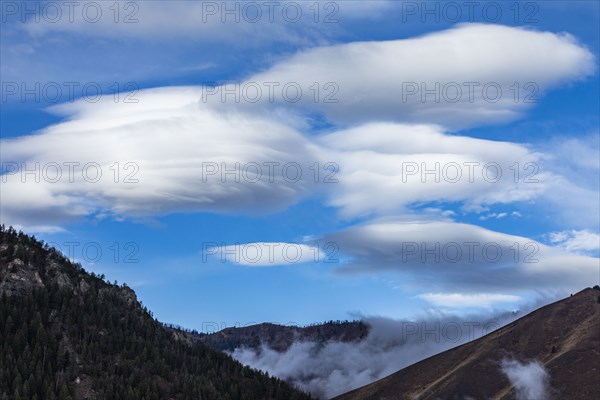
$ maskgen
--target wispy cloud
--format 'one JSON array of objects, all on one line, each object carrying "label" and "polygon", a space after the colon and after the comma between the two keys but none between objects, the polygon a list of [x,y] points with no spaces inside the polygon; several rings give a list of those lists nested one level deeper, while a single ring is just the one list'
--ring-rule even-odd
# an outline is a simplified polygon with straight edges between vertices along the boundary
[{"label": "wispy cloud", "polygon": [[521,300],[521,297],[513,295],[488,293],[465,294],[459,293],[427,293],[416,296],[427,301],[438,307],[461,308],[489,308],[498,303],[515,303]]},{"label": "wispy cloud", "polygon": [[548,235],[550,243],[563,249],[568,252],[580,254],[597,254],[600,249],[600,234],[586,230],[564,230],[566,231],[553,232]]},{"label": "wispy cloud", "polygon": [[516,360],[505,359],[501,363],[501,370],[508,378],[515,389],[517,400],[529,400],[550,399],[550,395],[549,376],[543,365],[536,361],[532,361],[527,363],[522,363]]}]

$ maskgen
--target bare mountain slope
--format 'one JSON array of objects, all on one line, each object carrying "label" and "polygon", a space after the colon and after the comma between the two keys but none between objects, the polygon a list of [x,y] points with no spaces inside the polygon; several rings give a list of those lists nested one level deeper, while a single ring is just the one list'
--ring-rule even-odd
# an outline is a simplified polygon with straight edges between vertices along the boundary
[{"label": "bare mountain slope", "polygon": [[524,362],[536,359],[543,365],[549,374],[551,392],[547,396],[554,399],[586,400],[600,398],[600,290],[588,288],[574,295],[543,307],[479,339],[439,354],[412,365],[376,382],[337,397],[338,400],[395,399],[488,399],[500,400],[516,398],[515,390],[500,368],[501,360],[514,359]]}]

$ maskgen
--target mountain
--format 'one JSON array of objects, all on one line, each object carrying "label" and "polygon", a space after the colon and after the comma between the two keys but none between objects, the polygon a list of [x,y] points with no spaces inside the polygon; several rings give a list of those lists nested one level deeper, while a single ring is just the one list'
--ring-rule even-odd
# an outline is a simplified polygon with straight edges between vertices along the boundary
[{"label": "mountain", "polygon": [[215,333],[200,336],[199,340],[214,349],[230,351],[240,347],[245,347],[257,349],[263,345],[268,345],[271,349],[281,352],[287,351],[295,341],[308,341],[316,343],[324,343],[330,341],[351,342],[358,341],[366,337],[368,333],[368,326],[362,321],[330,321],[323,324],[317,324],[305,327],[291,326],[285,326],[276,324],[266,323],[242,327],[227,328]]},{"label": "mountain", "polygon": [[85,399],[145,400],[194,399],[226,400],[241,399],[310,399],[310,396],[295,389],[285,382],[244,366],[228,356],[201,343],[184,340],[186,333],[166,328],[138,301],[134,292],[125,285],[110,284],[101,276],[89,273],[34,237],[0,226],[0,400]]},{"label": "mountain", "polygon": [[[541,308],[481,338],[426,359],[401,370],[385,378],[337,397],[336,400],[429,399],[492,399],[496,400],[511,399],[543,400],[554,399],[587,400],[600,397],[600,288],[596,286]],[[535,359],[547,372],[549,389],[541,399],[528,392],[527,381],[536,377],[535,372],[528,375],[522,370],[514,386],[501,369],[503,360],[517,361],[525,365]]]}]

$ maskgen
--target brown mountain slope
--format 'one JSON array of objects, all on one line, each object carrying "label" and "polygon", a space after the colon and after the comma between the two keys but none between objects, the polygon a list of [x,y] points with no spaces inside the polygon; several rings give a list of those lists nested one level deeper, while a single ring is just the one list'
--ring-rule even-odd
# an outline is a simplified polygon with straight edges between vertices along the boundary
[{"label": "brown mountain slope", "polygon": [[600,317],[599,290],[588,288],[572,296],[541,308],[479,339],[439,354],[412,365],[376,382],[337,397],[338,400],[395,399],[461,399],[468,398],[502,400],[515,398],[515,392],[506,376],[500,371],[500,361],[506,358],[513,358],[523,362],[535,359],[544,365],[549,374],[552,393],[551,397],[556,399],[585,400],[600,398]]}]

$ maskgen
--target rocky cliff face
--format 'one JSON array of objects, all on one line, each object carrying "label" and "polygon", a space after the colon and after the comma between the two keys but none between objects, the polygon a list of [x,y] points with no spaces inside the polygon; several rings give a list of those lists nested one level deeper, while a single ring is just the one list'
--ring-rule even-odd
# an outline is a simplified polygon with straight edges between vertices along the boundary
[{"label": "rocky cliff face", "polygon": [[[0,268],[0,294],[15,295],[21,294],[33,290],[34,287],[42,287],[44,285],[38,271],[34,270],[30,265],[25,264],[22,260],[17,258],[7,264],[6,267]],[[5,244],[0,251],[5,251],[7,247]]]},{"label": "rocky cliff face", "polygon": [[[0,245],[0,254],[4,255],[0,259],[0,297],[3,293],[9,296],[26,294],[36,289],[48,287],[54,284],[61,288],[69,289],[83,296],[91,286],[88,280],[92,277],[79,266],[74,265],[60,254],[47,250],[45,255],[41,256],[36,253],[37,249],[21,244],[10,244],[5,242]],[[121,287],[107,284],[103,291],[115,291],[129,303],[139,305],[135,292],[125,285]],[[70,268],[65,268],[65,263],[69,264]]]}]

